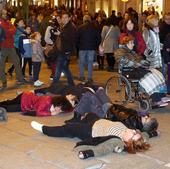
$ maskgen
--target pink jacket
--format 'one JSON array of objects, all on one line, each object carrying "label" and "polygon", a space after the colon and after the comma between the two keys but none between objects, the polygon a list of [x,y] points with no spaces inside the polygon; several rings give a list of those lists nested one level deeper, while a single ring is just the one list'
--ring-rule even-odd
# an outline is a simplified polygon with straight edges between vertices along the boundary
[{"label": "pink jacket", "polygon": [[31,92],[25,92],[22,94],[21,101],[21,108],[22,112],[34,111],[36,112],[36,116],[51,116],[50,107],[51,109],[52,103],[52,97],[50,96],[38,96],[35,94]]}]

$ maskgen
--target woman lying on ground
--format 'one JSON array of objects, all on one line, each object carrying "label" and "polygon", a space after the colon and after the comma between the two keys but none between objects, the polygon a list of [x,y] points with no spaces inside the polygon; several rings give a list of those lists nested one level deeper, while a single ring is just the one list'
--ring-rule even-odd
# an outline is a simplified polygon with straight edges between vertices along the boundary
[{"label": "woman lying on ground", "polygon": [[76,97],[72,95],[60,96],[50,96],[46,95],[40,96],[35,94],[31,92],[23,92],[15,98],[11,100],[7,100],[0,102],[0,107],[1,107],[5,108],[7,112],[22,112],[23,115],[38,116],[51,116],[56,115],[62,112],[71,112],[73,109],[76,99]]},{"label": "woman lying on ground", "polygon": [[[60,85],[53,85],[47,88],[45,88],[37,89],[31,92],[24,92],[20,94],[15,98],[11,100],[7,100],[3,101],[0,102],[0,107],[6,108],[7,112],[15,112],[22,111],[23,113],[22,114],[24,115],[39,116],[47,116],[56,115],[62,112],[71,112],[78,102],[82,95],[84,93],[88,91],[93,91],[97,89],[98,87],[97,85],[87,84],[79,84],[75,86],[64,86],[64,87]],[[59,94],[58,96],[55,94]]]},{"label": "woman lying on ground", "polygon": [[153,68],[149,68],[149,62],[145,60],[142,56],[137,55],[133,50],[134,46],[134,38],[131,36],[123,36],[125,37],[121,37],[120,42],[121,46],[120,47],[115,53],[115,57],[119,65],[119,73],[122,73],[124,76],[125,71],[124,70],[128,68],[132,68],[132,70],[128,72],[128,78],[133,79],[138,79],[140,87],[149,95],[152,100],[154,108],[159,107],[163,107],[168,105],[167,101],[170,101],[170,98],[166,98],[165,96],[166,96],[167,89],[164,77],[162,73],[158,70]]},{"label": "woman lying on ground", "polygon": [[102,87],[99,87],[97,91],[94,93],[90,92],[86,92],[82,97],[74,109],[74,116],[71,120],[66,120],[65,123],[76,123],[80,121],[83,115],[84,116],[87,112],[91,112],[95,114],[100,118],[105,118],[114,121],[119,121],[129,128],[134,129],[138,129],[138,130],[147,132],[149,135],[149,137],[153,137],[158,135],[157,131],[156,131],[158,127],[158,123],[156,119],[155,118],[151,118],[148,112],[137,112],[136,110],[129,108],[127,108],[121,105],[111,103],[110,99],[109,98]]},{"label": "woman lying on ground", "polygon": [[[93,113],[91,118],[88,117],[92,115],[89,114],[84,118],[78,123],[66,124],[62,126],[46,126],[37,122],[33,121],[31,122],[31,126],[36,130],[48,136],[53,137],[67,137],[72,138],[76,137],[82,140],[89,139],[93,142],[94,141],[99,142],[97,141],[103,142],[107,140],[107,137],[120,138],[123,142],[128,153],[135,153],[141,151],[148,150],[150,146],[147,142],[145,142],[140,131],[127,128],[123,123],[119,122],[113,122],[109,120],[105,119],[100,119],[96,116]],[[80,152],[79,157],[79,158],[83,158],[82,155],[83,152]],[[88,156],[93,156],[93,154],[88,154]],[[123,150],[118,150],[116,151],[120,152]],[[86,156],[87,154],[83,154],[83,156],[85,155]]]}]

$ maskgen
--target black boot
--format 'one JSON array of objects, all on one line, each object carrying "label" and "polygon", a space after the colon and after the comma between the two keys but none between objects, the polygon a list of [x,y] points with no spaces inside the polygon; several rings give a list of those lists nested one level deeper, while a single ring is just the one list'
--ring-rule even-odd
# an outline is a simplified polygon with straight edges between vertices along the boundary
[{"label": "black boot", "polygon": [[72,117],[70,120],[66,120],[65,123],[68,124],[80,122],[81,118],[81,115],[79,113],[75,112],[74,113],[73,119]]}]

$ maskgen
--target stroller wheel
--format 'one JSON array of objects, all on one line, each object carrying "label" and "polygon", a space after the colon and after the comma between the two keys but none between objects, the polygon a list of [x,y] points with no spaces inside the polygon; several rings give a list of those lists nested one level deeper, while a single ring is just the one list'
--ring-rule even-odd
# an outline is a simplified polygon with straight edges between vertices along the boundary
[{"label": "stroller wheel", "polygon": [[139,103],[138,108],[139,106],[139,111],[148,111],[150,109],[150,105],[148,100],[140,100]]}]

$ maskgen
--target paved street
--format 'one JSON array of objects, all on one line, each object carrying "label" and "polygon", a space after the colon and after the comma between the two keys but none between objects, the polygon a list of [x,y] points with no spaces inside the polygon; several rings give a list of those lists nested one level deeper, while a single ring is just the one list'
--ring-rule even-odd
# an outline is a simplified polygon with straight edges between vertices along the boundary
[{"label": "paved street", "polygon": [[[62,125],[66,119],[70,119],[72,116],[72,114],[61,114],[57,116],[53,117],[35,117],[23,116],[19,113],[12,113],[8,114],[8,122],[0,122],[0,169],[166,169],[170,168],[170,106],[166,107],[168,108],[163,108],[151,111],[153,117],[157,118],[159,122],[159,126],[160,136],[157,137],[150,140],[151,147],[150,150],[144,153],[138,153],[134,155],[124,153],[118,154],[112,153],[106,156],[81,160],[77,157],[77,153],[73,151],[73,148],[78,140],[79,139],[57,138],[50,138],[39,133],[31,128],[30,123],[33,120],[43,123],[47,125]],[[12,88],[15,82],[15,78],[11,80],[8,76],[9,80],[8,85],[10,89],[4,92],[0,93],[0,100],[11,98],[15,97],[17,91],[22,91],[34,89],[34,87],[29,85],[18,88]],[[113,74],[105,71],[94,71],[94,81],[99,83],[104,84],[108,78]],[[50,72],[46,65],[43,65],[40,80],[44,81],[47,86],[51,83],[49,79]],[[77,61],[71,62],[71,69],[76,80],[78,77],[78,72]],[[61,79],[65,82],[65,77]],[[77,79],[75,82],[78,83]]]}]

